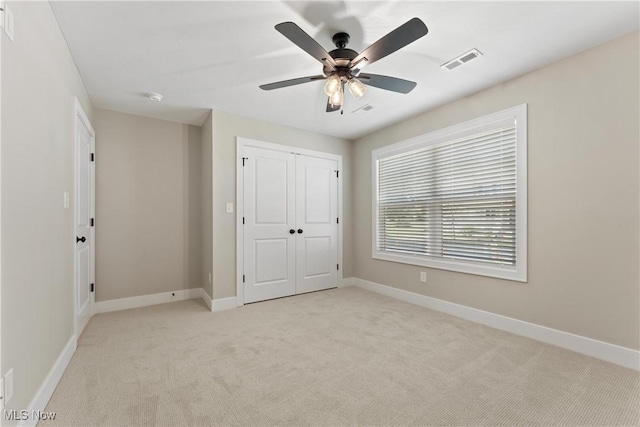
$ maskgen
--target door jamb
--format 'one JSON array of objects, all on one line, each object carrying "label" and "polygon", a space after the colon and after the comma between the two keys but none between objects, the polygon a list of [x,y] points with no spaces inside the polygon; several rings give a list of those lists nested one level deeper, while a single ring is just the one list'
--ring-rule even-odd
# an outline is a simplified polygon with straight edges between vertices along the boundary
[{"label": "door jamb", "polygon": [[[77,168],[77,146],[78,124],[77,119],[80,119],[91,133],[90,153],[95,153],[95,131],[88,118],[77,97],[75,97],[75,105],[73,121],[74,130],[73,169],[74,178],[73,217],[73,230],[72,241],[75,241],[76,235],[77,213],[76,205],[77,201],[77,181],[78,177]],[[78,298],[77,257],[76,245],[72,245],[74,265],[73,276],[74,290],[73,294],[74,324],[74,334],[76,341],[79,339],[78,322]],[[90,227],[90,237],[91,283],[94,283],[94,292],[90,292],[91,306],[91,311],[90,316],[93,316],[95,303],[95,226]],[[90,217],[95,219],[95,162],[90,162],[90,190],[91,194],[90,209]]]},{"label": "door jamb", "polygon": [[311,150],[286,145],[278,144],[242,137],[237,137],[236,140],[236,286],[236,306],[244,306],[244,285],[242,279],[244,268],[243,262],[244,250],[243,215],[244,217],[244,199],[243,194],[244,186],[243,159],[244,147],[246,146],[285,152],[338,161],[338,176],[338,216],[340,220],[338,224],[338,262],[340,266],[337,277],[338,286],[342,281],[344,265],[343,260],[343,182],[342,155],[335,154]]}]

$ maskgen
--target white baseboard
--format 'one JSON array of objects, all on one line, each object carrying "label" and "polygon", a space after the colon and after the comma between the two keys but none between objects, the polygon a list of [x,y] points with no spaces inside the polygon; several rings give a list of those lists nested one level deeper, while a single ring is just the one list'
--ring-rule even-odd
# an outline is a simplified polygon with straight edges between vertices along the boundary
[{"label": "white baseboard", "polygon": [[191,299],[201,298],[210,310],[213,312],[236,308],[237,304],[236,297],[217,299],[212,300],[203,288],[195,288],[193,289],[182,290],[118,299],[98,302],[94,304],[93,309],[94,314],[110,312],[147,306]]},{"label": "white baseboard", "polygon": [[179,290],[175,291],[125,298],[96,302],[93,307],[93,313],[95,314],[116,311],[153,305],[190,299],[202,298],[201,288],[195,288],[193,289]]},{"label": "white baseboard", "polygon": [[212,300],[212,306],[211,311],[216,312],[230,309],[237,308],[237,297],[230,297],[226,298],[216,299]]},{"label": "white baseboard", "polygon": [[204,302],[206,304],[210,311],[213,311],[212,306],[212,300],[204,289],[200,288],[198,288],[200,292],[200,297]]},{"label": "white baseboard", "polygon": [[400,300],[459,317],[478,323],[550,344],[636,370],[640,370],[640,352],[635,350],[535,324],[453,303],[365,280],[357,278],[350,278],[351,282],[356,286]]},{"label": "white baseboard", "polygon": [[29,417],[27,420],[23,420],[17,425],[22,426],[36,426],[38,419],[31,416],[35,411],[44,411],[52,395],[68,365],[76,349],[77,341],[75,334],[69,340],[46,377],[29,406],[27,410]]}]

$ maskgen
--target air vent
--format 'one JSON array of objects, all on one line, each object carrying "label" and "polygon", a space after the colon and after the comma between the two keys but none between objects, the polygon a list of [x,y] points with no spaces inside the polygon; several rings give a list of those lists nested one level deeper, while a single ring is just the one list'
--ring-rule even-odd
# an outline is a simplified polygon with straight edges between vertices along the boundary
[{"label": "air vent", "polygon": [[352,114],[357,114],[367,112],[373,109],[374,107],[368,104],[365,104],[365,105],[356,109],[352,111]]},{"label": "air vent", "polygon": [[482,55],[483,54],[475,48],[445,63],[440,67],[446,70],[452,70]]}]

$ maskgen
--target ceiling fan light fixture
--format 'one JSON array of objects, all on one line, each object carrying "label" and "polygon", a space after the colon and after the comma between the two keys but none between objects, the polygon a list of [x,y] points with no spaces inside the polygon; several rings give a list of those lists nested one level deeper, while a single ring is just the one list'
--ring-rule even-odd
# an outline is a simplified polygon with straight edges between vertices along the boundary
[{"label": "ceiling fan light fixture", "polygon": [[324,88],[325,93],[331,98],[336,92],[341,91],[341,87],[342,83],[341,78],[336,74],[331,74],[327,79]]},{"label": "ceiling fan light fixture", "polygon": [[354,98],[357,99],[361,98],[366,92],[366,88],[364,84],[359,80],[357,78],[353,77],[353,78],[349,79],[347,83],[347,84],[349,91]]},{"label": "ceiling fan light fixture", "polygon": [[329,101],[330,105],[335,107],[337,106],[341,106],[343,102],[343,94],[342,85],[340,85],[339,84],[337,92],[336,90],[331,96],[330,94]]}]

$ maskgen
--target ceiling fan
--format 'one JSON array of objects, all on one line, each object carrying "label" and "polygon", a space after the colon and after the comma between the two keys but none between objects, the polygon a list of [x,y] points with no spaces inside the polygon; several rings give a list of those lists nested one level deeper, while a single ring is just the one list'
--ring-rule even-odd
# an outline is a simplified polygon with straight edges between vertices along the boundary
[{"label": "ceiling fan", "polygon": [[346,47],[350,38],[348,33],[342,32],[336,33],[332,39],[337,48],[328,52],[310,36],[293,22],[286,22],[276,25],[275,29],[314,58],[323,64],[322,74],[277,82],[259,86],[264,90],[271,90],[321,80],[326,80],[324,90],[328,97],[326,112],[338,111],[342,107],[345,84],[355,99],[359,99],[366,91],[365,85],[400,93],[407,94],[416,86],[415,82],[383,75],[361,73],[362,68],[402,48],[427,34],[428,30],[425,24],[418,18],[413,18],[380,39],[360,53]]}]

